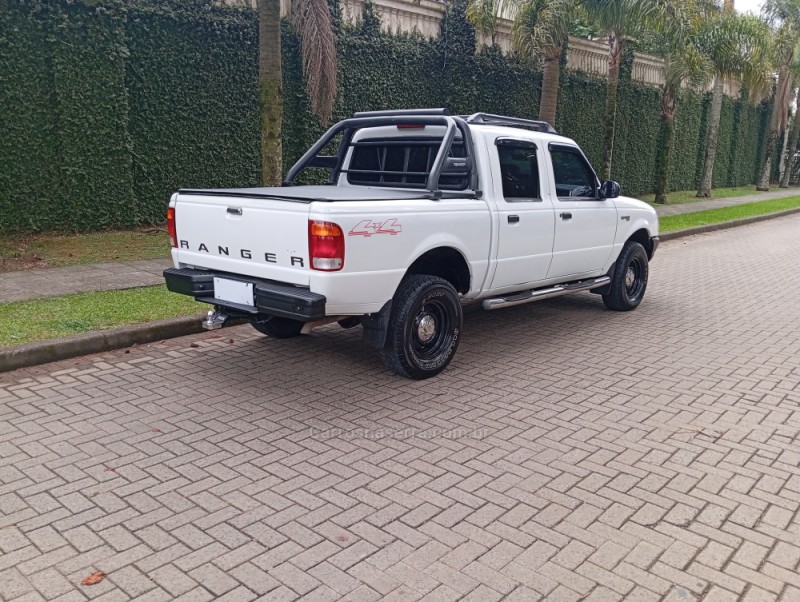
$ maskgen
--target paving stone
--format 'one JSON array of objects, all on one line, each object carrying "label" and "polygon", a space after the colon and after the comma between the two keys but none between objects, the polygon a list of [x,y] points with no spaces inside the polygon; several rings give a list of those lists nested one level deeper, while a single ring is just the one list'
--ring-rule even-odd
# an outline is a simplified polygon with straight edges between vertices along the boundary
[{"label": "paving stone", "polygon": [[0,597],[9,600],[19,597],[30,592],[34,589],[29,580],[25,577],[16,569],[10,569],[0,573]]},{"label": "paving stone", "polygon": [[[3,599],[204,600],[298,599],[321,600],[575,600],[800,600],[798,525],[800,410],[800,309],[792,293],[800,288],[798,216],[663,244],[653,263],[646,301],[630,315],[606,312],[597,296],[581,295],[490,313],[466,307],[464,340],[450,369],[424,384],[397,378],[384,371],[358,334],[327,325],[300,341],[271,341],[246,326],[0,374],[0,595]],[[98,568],[109,575],[91,589],[77,583]]]}]

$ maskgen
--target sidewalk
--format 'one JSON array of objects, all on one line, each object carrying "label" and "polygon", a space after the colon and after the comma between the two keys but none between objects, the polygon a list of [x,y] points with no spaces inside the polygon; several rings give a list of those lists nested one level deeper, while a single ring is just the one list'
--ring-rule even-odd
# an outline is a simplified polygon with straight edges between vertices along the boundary
[{"label": "sidewalk", "polygon": [[671,205],[655,205],[658,216],[662,217],[728,207],[743,204],[776,199],[800,195],[800,188],[796,187],[791,187],[787,189],[773,189],[768,192],[763,192],[744,196],[719,199],[713,199],[688,203]]},{"label": "sidewalk", "polygon": [[57,268],[46,268],[0,273],[0,304],[90,291],[113,290],[163,284],[162,270],[172,266],[170,258],[161,259],[81,265]]},{"label": "sidewalk", "polygon": [[[0,273],[0,304],[90,291],[113,290],[163,284],[162,271],[171,265],[171,259],[163,259],[83,265],[59,268],[47,268],[12,272]],[[764,193],[716,200],[709,200],[683,204],[656,206],[659,217],[701,211],[747,203],[800,195],[800,188],[787,189],[779,189]]]}]

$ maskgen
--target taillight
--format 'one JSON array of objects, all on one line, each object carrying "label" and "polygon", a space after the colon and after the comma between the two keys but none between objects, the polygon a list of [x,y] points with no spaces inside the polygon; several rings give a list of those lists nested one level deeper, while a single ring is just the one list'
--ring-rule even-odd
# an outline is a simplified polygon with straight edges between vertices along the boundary
[{"label": "taillight", "polygon": [[345,252],[344,234],[341,228],[335,223],[322,221],[309,220],[309,253],[312,269],[323,271],[336,271],[341,270],[344,264]]},{"label": "taillight", "polygon": [[167,225],[171,243],[172,247],[176,248],[178,247],[176,230],[175,209],[174,207],[169,207],[167,211]]}]

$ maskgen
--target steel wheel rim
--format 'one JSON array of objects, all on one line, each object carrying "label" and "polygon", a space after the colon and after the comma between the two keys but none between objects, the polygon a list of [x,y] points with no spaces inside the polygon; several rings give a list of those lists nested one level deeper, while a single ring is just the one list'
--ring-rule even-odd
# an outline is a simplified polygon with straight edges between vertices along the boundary
[{"label": "steel wheel rim", "polygon": [[640,257],[634,257],[630,262],[627,267],[624,280],[625,292],[628,299],[634,300],[642,294],[645,285],[644,276],[645,265],[643,261]]},{"label": "steel wheel rim", "polygon": [[408,334],[410,346],[416,356],[423,360],[431,360],[436,358],[450,346],[451,333],[453,328],[453,322],[447,304],[435,298],[421,305],[415,316]]}]

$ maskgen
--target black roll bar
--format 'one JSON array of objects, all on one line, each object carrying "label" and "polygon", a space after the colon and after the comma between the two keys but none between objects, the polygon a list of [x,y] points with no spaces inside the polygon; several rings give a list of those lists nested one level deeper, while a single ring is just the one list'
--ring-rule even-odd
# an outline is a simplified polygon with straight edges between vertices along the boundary
[{"label": "black roll bar", "polygon": [[459,127],[464,121],[457,125],[456,118],[445,115],[416,114],[410,115],[406,112],[396,114],[383,114],[374,116],[356,117],[344,120],[331,127],[289,170],[283,182],[283,186],[291,186],[298,175],[316,159],[320,151],[327,146],[334,137],[344,131],[344,139],[337,155],[337,167],[332,173],[332,177],[340,170],[346,149],[355,130],[371,127],[412,124],[417,125],[445,125],[446,129],[443,139],[426,181],[426,188],[436,199],[442,195],[439,186],[440,176],[454,139],[457,127],[463,132],[465,145],[470,144],[466,154],[472,155],[471,137],[466,126]]}]

